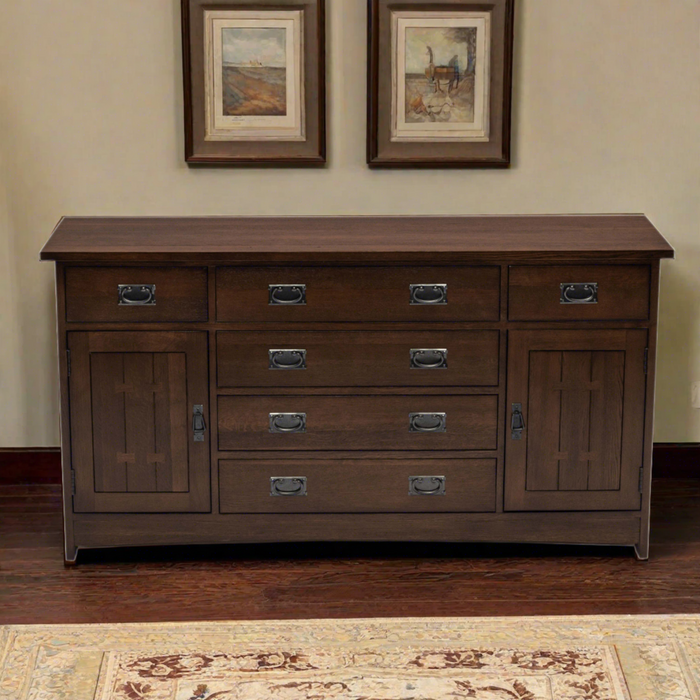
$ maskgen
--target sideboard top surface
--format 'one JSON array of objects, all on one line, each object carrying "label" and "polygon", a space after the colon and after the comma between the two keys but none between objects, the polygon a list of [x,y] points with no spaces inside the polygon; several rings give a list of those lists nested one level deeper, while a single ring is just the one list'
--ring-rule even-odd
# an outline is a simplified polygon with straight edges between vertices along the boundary
[{"label": "sideboard top surface", "polygon": [[61,220],[41,253],[41,260],[76,262],[282,262],[378,262],[387,261],[406,262],[504,259],[518,261],[546,258],[552,260],[592,259],[599,255],[607,259],[653,259],[674,257],[674,250],[644,215],[563,216],[405,217],[390,216],[298,217],[204,217],[200,218],[122,217],[66,217]]}]

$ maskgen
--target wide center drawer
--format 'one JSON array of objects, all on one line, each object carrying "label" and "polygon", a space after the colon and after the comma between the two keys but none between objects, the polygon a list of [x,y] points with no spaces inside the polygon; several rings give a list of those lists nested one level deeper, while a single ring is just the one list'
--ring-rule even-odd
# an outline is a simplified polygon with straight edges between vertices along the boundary
[{"label": "wide center drawer", "polygon": [[66,321],[74,322],[158,323],[163,322],[206,322],[208,318],[208,296],[207,269],[202,267],[136,267],[132,266],[116,267],[88,267],[77,266],[66,268],[65,275],[66,303]]},{"label": "wide center drawer", "polygon": [[497,409],[498,399],[497,395],[375,396],[218,396],[219,450],[497,450]]},{"label": "wide center drawer", "polygon": [[395,267],[276,267],[220,267],[216,271],[217,320],[225,322],[269,322],[282,323],[313,322],[384,322],[497,321],[500,315],[500,269],[495,266]]},{"label": "wide center drawer", "polygon": [[499,331],[437,331],[379,331],[290,331],[249,332],[225,331],[217,333],[217,374],[219,387],[288,387],[395,386],[492,386],[498,385]]},{"label": "wide center drawer", "polygon": [[496,461],[491,459],[444,459],[416,460],[376,459],[370,460],[292,459],[288,460],[220,460],[219,465],[220,509],[221,513],[328,513],[379,512],[494,512],[496,504]]}]

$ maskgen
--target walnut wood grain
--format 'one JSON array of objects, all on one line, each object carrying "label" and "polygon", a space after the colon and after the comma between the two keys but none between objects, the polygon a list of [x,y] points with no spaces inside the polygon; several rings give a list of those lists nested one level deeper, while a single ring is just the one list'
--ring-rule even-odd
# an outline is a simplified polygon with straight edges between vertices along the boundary
[{"label": "walnut wood grain", "polygon": [[[72,563],[80,549],[126,545],[330,539],[509,540],[633,545],[641,558],[647,557],[653,393],[659,258],[673,256],[673,250],[643,216],[550,217],[387,217],[148,219],[64,219],[42,255],[56,260],[64,454],[65,556]],[[314,479],[346,491],[357,474],[373,475],[384,484],[377,499],[347,500],[337,508],[383,508],[392,512],[322,512],[331,501],[306,501],[309,512],[265,512],[267,497],[248,505],[258,513],[221,513],[220,507],[242,510],[246,499],[234,483],[252,483],[267,465],[307,467]],[[449,461],[450,484],[459,483],[461,509],[488,507],[491,513],[421,512],[399,512],[393,484],[397,472],[376,465],[415,463],[426,468]],[[112,277],[134,273],[160,275],[157,285],[162,316],[113,316]],[[596,311],[563,310],[550,296],[551,281],[596,281],[602,286]],[[307,306],[275,308],[269,306],[267,284],[308,283]],[[448,305],[423,308],[409,305],[409,283],[448,283]],[[408,350],[415,346],[448,348],[448,370],[410,370]],[[268,370],[268,349],[306,346],[308,370]],[[447,412],[448,433],[409,434],[408,415],[412,411]],[[269,412],[307,412],[306,434],[271,435]],[[524,402],[527,438],[518,445],[509,436],[511,402]],[[202,403],[209,426],[204,443],[192,442],[191,408]],[[491,464],[468,489],[456,464]],[[559,280],[562,272],[597,276]],[[512,303],[525,295],[524,312]],[[87,293],[93,285],[98,290],[92,304]]]},{"label": "walnut wood grain", "polygon": [[[398,387],[497,386],[499,381],[498,347],[499,337],[498,331],[476,331],[458,332],[438,330],[430,331],[383,332],[367,331],[332,332],[276,331],[250,332],[225,331],[217,333],[217,375],[219,388],[262,387],[366,387],[389,386]],[[294,370],[270,369],[268,359],[270,349],[306,349],[306,369]],[[447,367],[443,369],[417,369],[411,367],[410,350],[419,348],[447,350]]]},{"label": "walnut wood grain", "polygon": [[176,261],[192,263],[200,261],[318,262],[337,261],[362,261],[370,264],[385,261],[443,262],[482,256],[503,260],[536,258],[545,255],[553,261],[568,261],[605,254],[610,259],[616,256],[636,256],[649,259],[673,257],[673,249],[643,215],[612,216],[448,217],[279,217],[140,218],[68,217],[61,220],[41,253],[41,260],[112,262],[134,261],[149,262]]},{"label": "walnut wood grain", "polygon": [[[356,460],[223,460],[219,461],[221,513],[289,513],[454,512],[491,512],[495,510],[496,484],[496,460],[440,459],[427,460],[394,459]],[[445,476],[445,496],[409,496],[409,476]],[[307,478],[307,494],[303,496],[270,496],[270,477],[303,476]]]},{"label": "walnut wood grain", "polygon": [[193,443],[191,428],[192,404],[208,405],[207,341],[204,333],[73,332],[68,335],[72,369],[70,382],[72,463],[76,476],[75,512],[210,512],[210,476],[208,440]]},{"label": "walnut wood grain", "polygon": [[[488,450],[497,448],[497,411],[498,397],[493,395],[473,396],[311,396],[305,395],[269,396],[220,396],[218,400],[219,450],[275,450],[290,452],[298,450],[378,449],[383,450],[434,450],[438,453],[444,450]],[[447,413],[447,431],[433,433],[409,433],[409,416],[411,412]],[[306,413],[306,432],[289,434],[270,433],[269,428],[269,413]]]},{"label": "walnut wood grain", "polygon": [[[465,321],[498,321],[500,312],[500,268],[493,266],[467,267],[450,266],[396,267],[323,267],[289,266],[271,267],[218,267],[217,272],[217,320],[221,322],[288,323],[339,322],[401,322],[422,323]],[[306,285],[306,303],[297,305],[270,305],[269,300],[269,285]],[[447,285],[447,304],[418,305],[410,303],[412,285]]]},{"label": "walnut wood grain", "polygon": [[644,330],[616,331],[536,331],[509,332],[509,377],[507,405],[522,404],[525,427],[521,439],[507,439],[505,510],[637,510],[641,508],[639,477],[643,462],[646,376],[643,368],[647,334]]},{"label": "walnut wood grain", "polygon": [[[70,267],[66,268],[66,320],[70,322],[116,322],[120,323],[207,322],[207,268],[141,267]],[[119,284],[155,284],[156,304],[144,306],[127,306],[118,304],[118,288]]]},{"label": "walnut wood grain", "polygon": [[[65,570],[61,542],[61,487],[29,485],[0,488],[0,624],[55,624],[264,619],[389,617],[427,614],[446,616],[637,614],[698,613],[700,604],[700,480],[655,479],[652,502],[651,559],[640,565],[626,548],[535,545],[455,544],[429,542],[345,543],[319,543],[228,545],[97,550],[80,552],[80,566]],[[616,521],[593,516],[615,533],[621,528]],[[579,532],[585,536],[591,521],[577,515]],[[129,537],[145,526],[141,516],[136,516]],[[227,515],[220,534],[232,529]],[[482,521],[493,517],[472,515]]]},{"label": "walnut wood grain", "polygon": [[[553,265],[549,266],[512,266],[509,271],[509,308],[508,319],[516,321],[541,321],[644,320],[649,319],[650,285],[650,267],[629,265]],[[561,304],[561,283],[598,283],[598,299],[596,304]]]}]

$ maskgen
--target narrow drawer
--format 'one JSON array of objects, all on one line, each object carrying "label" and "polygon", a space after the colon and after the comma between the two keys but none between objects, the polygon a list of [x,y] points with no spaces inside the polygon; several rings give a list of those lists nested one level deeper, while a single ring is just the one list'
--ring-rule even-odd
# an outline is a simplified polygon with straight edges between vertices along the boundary
[{"label": "narrow drawer", "polygon": [[206,322],[208,318],[207,287],[207,269],[183,267],[79,267],[67,267],[65,273],[66,305],[66,317],[68,322],[112,322],[121,323],[182,322]]},{"label": "narrow drawer", "polygon": [[435,331],[427,332],[407,331],[390,332],[374,331],[307,332],[285,331],[247,332],[225,331],[217,333],[218,381],[219,387],[437,386],[494,386],[498,385],[499,331]]},{"label": "narrow drawer", "polygon": [[219,465],[220,507],[221,513],[333,513],[388,512],[494,512],[496,500],[496,460],[485,459],[385,460],[296,460],[220,460]]},{"label": "narrow drawer", "polygon": [[500,269],[494,266],[476,267],[223,267],[217,269],[217,320],[227,322],[379,322],[494,321],[499,319]]},{"label": "narrow drawer", "polygon": [[645,320],[649,318],[650,300],[650,267],[643,265],[597,265],[593,266],[512,266],[509,272],[509,319],[524,321],[633,320]]},{"label": "narrow drawer", "polygon": [[489,450],[497,448],[497,395],[447,396],[295,396],[220,396],[218,400],[219,450]]}]

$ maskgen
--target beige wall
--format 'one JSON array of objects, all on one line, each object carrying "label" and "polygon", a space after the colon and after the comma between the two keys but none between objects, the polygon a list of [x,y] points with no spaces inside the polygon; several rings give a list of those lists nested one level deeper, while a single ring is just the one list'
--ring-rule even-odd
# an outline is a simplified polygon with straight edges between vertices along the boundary
[{"label": "beige wall", "polygon": [[183,163],[182,107],[178,0],[25,0],[2,3],[0,38],[0,446],[57,445],[58,413],[52,265],[38,263],[38,252],[61,215],[346,214],[427,214],[645,212],[677,249],[678,261],[663,263],[656,440],[663,441],[700,441],[700,411],[690,409],[690,381],[700,381],[700,0],[518,0],[515,73],[514,166],[510,171],[369,172],[365,166],[365,0],[329,0],[329,167],[326,171],[252,170],[189,170]]}]

